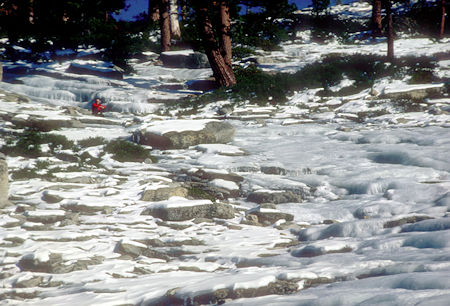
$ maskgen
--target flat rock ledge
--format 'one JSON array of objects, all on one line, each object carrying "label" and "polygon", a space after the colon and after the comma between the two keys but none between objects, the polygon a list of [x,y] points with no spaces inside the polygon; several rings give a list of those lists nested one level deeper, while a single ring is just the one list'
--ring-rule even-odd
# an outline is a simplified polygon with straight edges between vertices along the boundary
[{"label": "flat rock ledge", "polygon": [[235,217],[233,206],[221,203],[213,203],[209,200],[189,200],[179,197],[172,197],[171,199],[154,204],[145,209],[141,214],[144,215],[150,215],[154,217],[159,218],[165,221],[184,221],[196,218],[209,218],[230,219]]},{"label": "flat rock ledge", "polygon": [[137,131],[133,135],[133,141],[142,145],[152,146],[154,148],[163,150],[172,149],[185,149],[191,146],[202,144],[222,143],[221,144],[232,142],[235,134],[235,129],[229,122],[215,121],[212,120],[208,121],[202,120],[203,126],[197,127],[192,129],[174,130],[167,131],[170,125],[187,125],[194,120],[172,120],[170,121],[164,121],[159,123],[155,123],[148,127]]},{"label": "flat rock ledge", "polygon": [[282,203],[302,203],[302,195],[298,194],[291,191],[283,191],[258,191],[250,193],[247,197],[247,201],[253,202],[258,204],[265,203],[281,204]]},{"label": "flat rock ledge", "polygon": [[400,89],[393,87],[392,88],[388,86],[383,92],[380,96],[380,98],[398,99],[401,98],[415,100],[429,98],[437,97],[441,95],[445,84],[420,84],[418,85],[410,85]]},{"label": "flat rock ledge", "polygon": [[183,197],[187,197],[188,193],[188,191],[186,188],[176,185],[167,186],[169,185],[164,185],[162,186],[158,186],[155,188],[149,188],[147,189],[143,192],[141,200],[143,201],[147,201],[156,202],[167,200],[172,197],[174,196]]}]

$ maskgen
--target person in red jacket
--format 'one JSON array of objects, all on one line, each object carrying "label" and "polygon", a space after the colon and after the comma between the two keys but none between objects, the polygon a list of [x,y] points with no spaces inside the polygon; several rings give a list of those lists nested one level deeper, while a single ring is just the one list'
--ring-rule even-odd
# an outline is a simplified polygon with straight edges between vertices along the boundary
[{"label": "person in red jacket", "polygon": [[92,105],[92,114],[95,115],[101,115],[105,108],[105,106],[104,106],[99,98],[95,99]]}]

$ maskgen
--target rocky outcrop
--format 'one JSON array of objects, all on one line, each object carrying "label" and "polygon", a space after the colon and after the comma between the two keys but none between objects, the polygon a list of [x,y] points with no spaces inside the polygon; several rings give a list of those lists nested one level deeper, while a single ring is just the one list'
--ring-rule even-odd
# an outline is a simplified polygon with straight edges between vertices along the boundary
[{"label": "rocky outcrop", "polygon": [[69,73],[85,75],[91,75],[119,80],[123,79],[124,70],[116,66],[107,67],[101,66],[96,67],[95,65],[89,64],[71,63],[71,65],[67,68],[66,72]]},{"label": "rocky outcrop", "polygon": [[256,216],[256,218],[250,218],[253,220],[265,225],[269,225],[273,224],[279,220],[293,221],[294,217],[292,214],[284,213],[276,209],[270,208],[266,208],[258,207],[254,209],[249,210],[247,214],[249,215]]},{"label": "rocky outcrop", "polygon": [[154,217],[167,221],[183,221],[198,218],[211,218],[230,219],[234,217],[234,209],[229,204],[213,203],[209,200],[189,200],[177,197],[174,197],[166,201],[150,206],[142,212],[142,215],[151,215]]},{"label": "rocky outcrop", "polygon": [[137,242],[125,239],[123,239],[117,243],[114,252],[134,258],[142,255],[151,258],[157,258],[165,260],[168,260],[169,258],[167,255],[151,249],[144,244]]},{"label": "rocky outcrop", "polygon": [[48,251],[37,251],[39,252],[30,253],[25,255],[18,261],[17,265],[21,271],[28,271],[46,273],[66,273],[79,270],[83,270],[87,269],[88,264],[99,264],[97,263],[103,259],[97,258],[90,260],[79,260],[75,262],[64,262],[61,254],[46,252]]},{"label": "rocky outcrop", "polygon": [[148,188],[143,192],[141,200],[146,201],[152,201],[152,202],[168,200],[170,198],[174,196],[182,197],[186,197],[188,195],[188,191],[186,188],[176,185],[169,186],[165,185],[161,186],[157,186],[153,188]]},{"label": "rocky outcrop", "polygon": [[267,191],[258,191],[250,193],[247,198],[247,201],[254,202],[259,204],[264,203],[272,203],[276,204],[287,203],[302,203],[302,195],[298,194],[291,191]]},{"label": "rocky outcrop", "polygon": [[0,208],[1,208],[5,207],[8,203],[8,194],[9,190],[8,185],[8,169],[5,157],[1,152],[0,155]]},{"label": "rocky outcrop", "polygon": [[67,128],[81,128],[85,126],[78,120],[74,119],[70,117],[58,119],[54,119],[45,117],[39,117],[35,116],[31,117],[27,117],[18,115],[11,118],[10,121],[18,128],[30,128],[39,131],[43,132],[47,132],[58,129],[66,127]]},{"label": "rocky outcrop", "polygon": [[[141,130],[136,131],[133,135],[133,141],[143,145],[147,145],[155,148],[164,150],[169,149],[184,149],[198,144],[221,143],[227,143],[232,141],[234,137],[235,131],[234,127],[229,123],[216,120],[172,120],[155,123]],[[175,127],[178,126],[183,127],[180,129],[170,128],[171,126]],[[191,127],[192,123],[196,125]]]},{"label": "rocky outcrop", "polygon": [[170,51],[161,53],[160,59],[165,67],[174,68],[188,68],[193,69],[208,68],[210,67],[208,59],[206,55],[199,52],[195,52],[191,50],[184,50],[182,51]]},{"label": "rocky outcrop", "polygon": [[380,98],[397,99],[408,99],[415,100],[440,96],[444,87],[444,84],[424,84],[422,85],[411,85],[399,88],[397,87],[386,87],[380,96]]}]

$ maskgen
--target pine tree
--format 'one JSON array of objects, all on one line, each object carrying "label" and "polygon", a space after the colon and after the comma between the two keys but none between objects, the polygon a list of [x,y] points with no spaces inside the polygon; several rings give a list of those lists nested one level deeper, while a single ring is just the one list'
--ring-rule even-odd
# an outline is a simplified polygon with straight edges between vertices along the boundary
[{"label": "pine tree", "polygon": [[160,5],[159,9],[160,13],[160,19],[161,41],[161,50],[162,52],[169,51],[171,46],[170,24],[169,11],[169,0],[160,0]]},{"label": "pine tree", "polygon": [[181,32],[179,23],[178,18],[178,5],[177,0],[170,0],[170,26],[171,38],[175,39],[179,39],[181,36]]},{"label": "pine tree", "polygon": [[[218,44],[215,36],[215,32],[209,15],[207,1],[198,1],[196,7],[196,12],[199,19],[199,23],[203,46],[204,48],[217,83],[220,86],[228,87],[236,84],[235,76],[231,66],[227,64]],[[211,9],[217,9],[217,5],[213,4]],[[225,27],[225,24],[220,26]]]},{"label": "pine tree", "polygon": [[220,18],[221,16],[220,34],[221,52],[226,64],[230,67],[232,66],[232,54],[231,31],[231,25],[228,1],[222,0],[220,3]]},{"label": "pine tree", "polygon": [[446,1],[444,0],[440,0],[441,14],[440,28],[440,32],[439,35],[440,39],[444,38],[445,26],[446,11],[445,7]]},{"label": "pine tree", "polygon": [[392,11],[391,0],[385,0],[386,2],[386,8],[387,28],[387,56],[390,61],[394,61],[394,37],[393,26]]},{"label": "pine tree", "polygon": [[374,38],[378,36],[381,36],[382,32],[382,26],[381,9],[382,5],[381,0],[372,0],[372,14],[371,18],[372,26],[372,37]]}]

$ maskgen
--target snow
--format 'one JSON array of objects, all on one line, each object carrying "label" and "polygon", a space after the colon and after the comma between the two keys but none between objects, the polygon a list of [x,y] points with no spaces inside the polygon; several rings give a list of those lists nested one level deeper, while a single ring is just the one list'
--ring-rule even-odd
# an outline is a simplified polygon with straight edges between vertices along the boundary
[{"label": "snow", "polygon": [[177,132],[190,131],[198,131],[203,130],[208,122],[213,122],[214,120],[205,119],[203,120],[189,120],[183,119],[185,120],[172,120],[152,122],[144,128],[145,132],[152,133],[159,135],[163,135],[167,133],[177,131]]},{"label": "snow", "polygon": [[223,188],[229,190],[239,190],[239,186],[234,182],[221,179],[215,179],[211,181],[211,183],[212,185],[219,188]]},{"label": "snow", "polygon": [[[188,304],[204,297],[204,304],[216,304],[208,298],[227,290],[236,300],[226,300],[226,305],[447,305],[450,298],[450,136],[449,95],[422,99],[418,108],[407,112],[382,94],[445,87],[444,83],[411,85],[404,79],[385,78],[376,80],[374,86],[351,96],[319,97],[317,88],[294,92],[284,105],[260,106],[239,100],[231,114],[224,119],[236,128],[235,138],[230,144],[201,144],[184,150],[152,151],[159,163],[119,162],[103,152],[103,146],[84,148],[79,152],[103,159],[99,165],[68,163],[54,157],[25,158],[8,156],[10,199],[15,205],[2,208],[0,216],[0,261],[2,272],[0,295],[6,305],[75,305],[150,304],[165,303],[168,296]],[[185,83],[211,77],[211,69],[171,69],[149,62],[133,61],[134,73],[120,81],[65,73],[70,63],[91,68],[111,67],[109,62],[78,60],[32,64],[21,61],[1,63],[8,67],[26,67],[57,74],[61,79],[32,73],[17,77],[18,82],[0,84],[0,115],[14,114],[13,119],[71,120],[79,119],[85,127],[62,128],[53,132],[75,141],[99,136],[108,139],[128,139],[138,128],[160,135],[175,131],[201,131],[208,122],[218,120],[216,109],[233,104],[231,100],[210,103],[194,114],[173,113],[168,102],[191,94],[188,90],[160,90],[159,85]],[[240,183],[218,178],[201,184],[239,192],[239,197],[221,200],[235,207],[235,217],[227,220],[210,219],[167,222],[141,213],[147,209],[189,208],[200,205],[215,205],[210,200],[176,197],[151,203],[140,200],[143,192],[186,182],[194,185],[198,169],[213,175],[237,174],[245,180]],[[302,32],[303,41],[281,45],[284,49],[268,56],[286,61],[262,66],[267,71],[294,72],[330,53],[349,54],[385,54],[386,42],[359,42],[347,46],[335,41],[322,45],[309,43],[310,33]],[[450,52],[449,38],[440,41],[402,36],[395,41],[396,57]],[[21,271],[17,264],[21,258],[48,264],[52,254],[62,254],[62,267],[77,263],[79,269],[64,273]],[[278,203],[275,208],[262,207],[245,199],[250,192],[263,192],[279,197],[285,190],[302,195],[303,203]],[[294,215],[293,223],[281,220],[270,226],[254,226],[246,219],[252,210],[268,213],[282,212]],[[52,178],[16,179],[14,174],[23,169],[37,170],[37,161],[49,161]],[[118,243],[167,254],[168,259],[125,255],[114,252]],[[371,15],[368,3],[335,6],[330,13],[345,11],[352,19]],[[110,109],[103,118],[89,115],[89,104],[94,97],[102,97]],[[449,77],[450,60],[438,61],[437,76]],[[7,91],[27,96],[31,102],[7,102]],[[2,135],[19,132],[7,121],[0,123]],[[21,288],[16,284],[43,277],[40,286]],[[76,116],[66,114],[66,106],[82,107],[85,111]],[[332,91],[353,85],[355,81],[345,77]],[[43,195],[62,197],[58,203],[45,203]],[[282,293],[286,283],[298,285],[298,291]],[[99,53],[97,49],[82,49],[78,56]],[[32,221],[53,218],[63,221],[44,224]],[[265,174],[263,167],[279,169],[280,174]],[[238,295],[243,292],[256,292],[262,296]],[[75,54],[70,50],[62,50],[60,56]],[[281,288],[278,293],[266,288]],[[193,51],[175,51],[186,55]],[[48,144],[44,151],[51,154]]]},{"label": "snow", "polygon": [[180,197],[176,196],[172,196],[169,200],[158,202],[155,203],[149,206],[149,208],[162,209],[175,208],[188,207],[204,205],[212,205],[213,203],[209,200],[190,200]]}]

